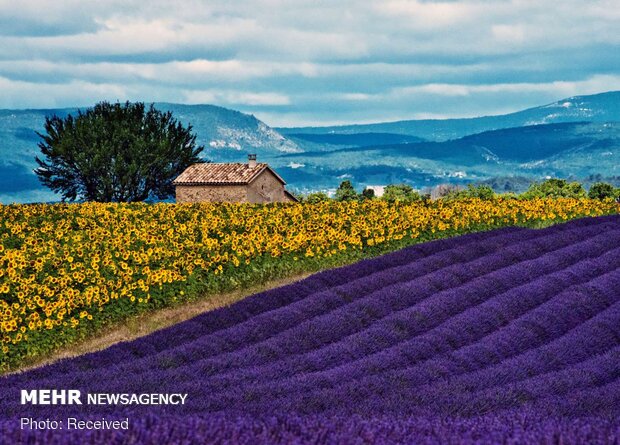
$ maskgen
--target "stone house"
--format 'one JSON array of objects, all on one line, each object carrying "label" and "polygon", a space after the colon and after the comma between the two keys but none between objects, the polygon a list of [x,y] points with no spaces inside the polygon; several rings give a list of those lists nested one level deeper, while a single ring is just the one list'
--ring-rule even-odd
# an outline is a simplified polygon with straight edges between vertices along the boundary
[{"label": "stone house", "polygon": [[282,202],[297,202],[296,198],[285,189],[285,182],[267,163],[256,163],[256,155],[248,155],[248,163],[200,163],[191,165],[172,182],[175,187],[176,199],[177,203],[190,202],[238,202],[259,203]]}]

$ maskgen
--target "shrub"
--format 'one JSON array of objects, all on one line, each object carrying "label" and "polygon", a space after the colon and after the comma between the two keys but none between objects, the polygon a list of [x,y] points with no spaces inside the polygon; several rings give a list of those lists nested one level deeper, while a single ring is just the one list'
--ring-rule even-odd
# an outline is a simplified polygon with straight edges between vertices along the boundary
[{"label": "shrub", "polygon": [[404,184],[397,184],[395,185],[390,185],[386,186],[382,198],[383,199],[388,202],[402,202],[409,203],[422,200],[419,193],[414,190],[411,186]]},{"label": "shrub", "polygon": [[532,183],[526,192],[521,195],[524,199],[539,198],[545,198],[549,197],[554,198],[562,197],[567,198],[583,198],[587,197],[586,191],[580,183],[576,182],[569,182],[565,180],[552,178],[554,179],[548,179],[540,183]]},{"label": "shrub", "polygon": [[443,198],[450,199],[465,199],[476,198],[486,200],[494,199],[496,195],[491,187],[483,184],[475,186],[469,183],[467,189],[461,190],[457,190],[449,191]]},{"label": "shrub", "polygon": [[602,200],[608,198],[613,198],[617,197],[618,193],[611,184],[599,182],[592,185],[588,193],[588,197],[592,199],[597,199]]},{"label": "shrub", "polygon": [[322,192],[314,192],[316,193],[311,193],[307,195],[304,201],[305,202],[312,204],[314,204],[327,201],[330,199],[326,193]]}]

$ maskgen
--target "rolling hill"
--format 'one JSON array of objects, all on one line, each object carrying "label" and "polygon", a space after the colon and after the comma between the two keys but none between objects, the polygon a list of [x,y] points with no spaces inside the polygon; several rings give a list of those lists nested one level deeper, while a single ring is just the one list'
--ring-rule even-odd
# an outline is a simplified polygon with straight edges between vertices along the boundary
[{"label": "rolling hill", "polygon": [[444,182],[472,182],[483,181],[488,178],[518,176],[531,178],[552,177],[570,177],[583,179],[596,174],[609,178],[620,176],[620,123],[578,123],[545,124],[489,131],[449,141],[362,146],[340,148],[327,152],[321,151],[282,155],[272,161],[293,184],[297,175],[307,175],[302,182],[316,181],[315,187],[336,187],[340,179],[347,178],[358,184],[385,184],[397,182],[406,182],[417,188],[434,185]]},{"label": "rolling hill", "polygon": [[[475,443],[618,443],[620,433],[620,216],[581,219],[541,230],[508,228],[425,243],[339,269],[324,271],[294,284],[264,292],[145,337],[97,352],[0,379],[0,438],[31,443],[210,443],[233,440],[237,443]],[[98,405],[20,405],[20,389],[75,388],[83,394],[186,394],[186,403],[175,405],[108,404]],[[71,417],[93,420],[131,420],[127,430],[41,431],[20,428],[19,418],[64,419]]]},{"label": "rolling hill", "polygon": [[398,144],[422,142],[425,140],[416,136],[388,133],[358,133],[348,134],[332,133],[323,134],[301,133],[297,134],[293,133],[285,136],[304,148],[304,151],[310,151],[314,150],[321,151],[330,151],[345,146],[359,146],[382,145]]},{"label": "rolling hill", "polygon": [[486,131],[506,128],[544,124],[584,121],[601,123],[605,122],[620,121],[620,91],[614,91],[594,95],[570,97],[553,103],[504,115],[457,119],[433,120],[407,120],[392,122],[355,125],[312,127],[276,128],[282,135],[297,134],[335,134],[384,133],[410,135],[433,141],[444,141]]}]

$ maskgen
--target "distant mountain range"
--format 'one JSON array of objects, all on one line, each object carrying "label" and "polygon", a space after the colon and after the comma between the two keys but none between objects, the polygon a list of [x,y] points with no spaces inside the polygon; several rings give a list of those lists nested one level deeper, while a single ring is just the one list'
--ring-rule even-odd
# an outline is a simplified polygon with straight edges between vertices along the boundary
[{"label": "distant mountain range", "polygon": [[[244,162],[247,152],[258,153],[259,160],[269,162],[287,181],[291,189],[305,192],[334,189],[344,179],[349,179],[359,187],[404,182],[418,188],[449,182],[465,183],[486,181],[504,190],[525,188],[529,181],[549,176],[568,177],[583,180],[590,178],[605,179],[618,184],[620,180],[620,91],[568,98],[551,104],[505,115],[467,119],[417,120],[359,125],[274,129],[251,115],[211,105],[156,104],[157,108],[168,111],[185,124],[191,124],[200,144],[205,145],[204,157],[215,162]],[[32,171],[35,166],[34,158],[39,152],[37,131],[42,131],[46,115],[66,116],[77,109],[53,109],[49,110],[0,110],[0,203],[58,200],[56,196],[41,186]]]},{"label": "distant mountain range", "polygon": [[490,178],[515,176],[514,186],[507,188],[519,191],[527,186],[527,181],[517,180],[521,178],[539,179],[546,177],[560,177],[584,180],[591,176],[600,175],[615,183],[620,175],[620,123],[580,123],[545,124],[489,131],[442,142],[427,142],[363,146],[340,148],[328,152],[319,151],[282,155],[275,161],[277,169],[292,182],[313,182],[327,188],[338,181],[327,182],[326,178],[349,179],[358,184],[385,184],[397,182],[406,182],[417,188],[436,185],[443,182],[481,182]]},{"label": "distant mountain range", "polygon": [[387,133],[403,135],[410,135],[433,141],[442,141],[459,138],[468,135],[498,129],[545,124],[582,121],[593,122],[607,122],[620,121],[620,91],[616,91],[586,96],[577,96],[560,100],[556,102],[504,115],[457,119],[433,120],[406,120],[402,121],[370,124],[316,127],[275,128],[283,135],[298,134],[348,134],[371,133]]}]

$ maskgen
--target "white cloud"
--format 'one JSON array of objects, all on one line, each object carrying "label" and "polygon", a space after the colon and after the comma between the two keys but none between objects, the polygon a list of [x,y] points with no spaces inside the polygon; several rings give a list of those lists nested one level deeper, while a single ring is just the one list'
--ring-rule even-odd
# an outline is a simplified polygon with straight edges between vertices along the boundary
[{"label": "white cloud", "polygon": [[257,93],[253,92],[213,90],[183,90],[183,103],[191,104],[212,103],[231,105],[268,106],[281,106],[290,104],[290,98],[282,94],[270,92],[261,92]]},{"label": "white cloud", "polygon": [[352,101],[365,101],[372,98],[373,96],[369,94],[363,93],[343,93],[343,94],[336,96],[343,100]]},{"label": "white cloud", "polygon": [[290,104],[290,98],[286,95],[274,92],[253,92],[215,89],[211,90],[179,90],[169,87],[153,92],[148,87],[139,84],[125,85],[114,83],[94,83],[77,80],[59,84],[36,82],[17,81],[0,77],[0,91],[4,91],[0,98],[0,108],[44,108],[91,105],[100,100],[118,101],[132,100],[172,102],[177,102],[189,104],[208,103],[232,106],[280,106]]},{"label": "white cloud", "polygon": [[0,90],[2,94],[0,98],[0,108],[43,108],[64,107],[71,103],[77,106],[90,105],[99,100],[123,100],[132,96],[127,88],[120,85],[109,83],[95,84],[78,80],[59,85],[51,83],[17,81],[0,77]]},{"label": "white cloud", "polygon": [[523,26],[519,24],[513,25],[498,24],[496,25],[492,25],[491,30],[494,37],[497,41],[501,43],[510,44],[521,43],[525,41],[526,35],[525,30]]},{"label": "white cloud", "polygon": [[482,6],[475,2],[459,2],[451,1],[429,2],[413,0],[391,0],[389,1],[380,1],[375,3],[375,7],[377,11],[386,15],[394,17],[407,22],[408,26],[419,29],[429,29],[444,28],[456,24],[474,20],[481,14]]},{"label": "white cloud", "polygon": [[476,88],[468,85],[450,84],[440,84],[432,83],[430,84],[419,85],[394,89],[392,93],[397,95],[406,94],[404,95],[419,94],[426,94],[444,96],[465,96],[470,94],[471,88]]},{"label": "white cloud", "polygon": [[0,106],[31,107],[86,105],[101,99],[157,100],[173,102],[213,102],[271,116],[274,123],[363,120],[370,115],[385,119],[417,115],[440,116],[454,115],[454,99],[479,100],[479,107],[458,110],[464,114],[497,111],[520,94],[527,105],[536,105],[538,100],[619,88],[617,53],[620,42],[620,5],[618,0],[548,0],[458,0],[448,1],[404,0],[314,0],[186,0],[174,1],[106,0],[101,2],[24,0],[18,3],[0,0]]},{"label": "white cloud", "polygon": [[592,94],[603,91],[620,90],[620,75],[596,75],[584,80],[574,81],[557,81],[542,83],[505,83],[474,85],[458,84],[430,84],[399,88],[392,90],[389,94],[395,96],[425,94],[456,97],[480,94],[517,93],[547,93],[556,94],[559,98],[574,95]]}]

